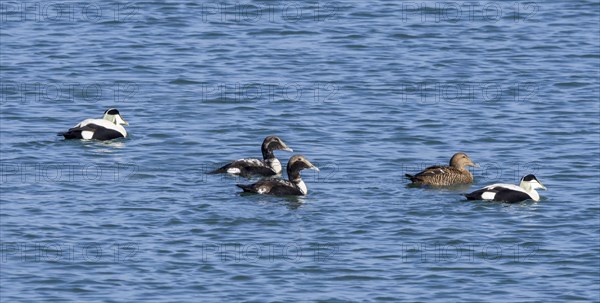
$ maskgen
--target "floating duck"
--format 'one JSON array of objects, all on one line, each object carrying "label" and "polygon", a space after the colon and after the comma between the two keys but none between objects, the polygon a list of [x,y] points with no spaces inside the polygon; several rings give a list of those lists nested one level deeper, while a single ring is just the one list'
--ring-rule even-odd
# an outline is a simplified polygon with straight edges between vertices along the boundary
[{"label": "floating duck", "polygon": [[453,155],[448,166],[434,166],[428,167],[424,170],[414,175],[406,174],[405,175],[413,184],[422,185],[445,186],[464,184],[468,184],[473,182],[473,176],[465,166],[479,167],[477,164],[473,163],[471,159],[464,153],[460,152]]},{"label": "floating duck", "polygon": [[308,192],[306,185],[301,178],[300,171],[304,169],[313,169],[317,171],[320,170],[301,155],[293,155],[290,159],[287,165],[287,172],[289,180],[277,179],[274,178],[262,180],[253,184],[247,185],[235,184],[246,192],[281,196],[286,195],[306,195]]},{"label": "floating duck", "polygon": [[83,139],[110,140],[118,138],[127,137],[127,133],[125,129],[122,125],[130,125],[122,117],[117,109],[111,108],[105,111],[102,119],[88,119],[84,120],[67,131],[62,133],[58,133],[59,136],[64,136],[65,139]]},{"label": "floating duck", "polygon": [[519,186],[511,184],[492,184],[468,194],[463,195],[469,200],[486,200],[502,202],[515,203],[530,199],[536,202],[540,200],[540,197],[536,189],[542,189],[546,190],[546,188],[532,173],[523,177],[520,182]]},{"label": "floating duck", "polygon": [[227,164],[213,171],[209,172],[209,174],[227,173],[247,177],[252,175],[269,176],[279,175],[282,171],[282,167],[280,161],[274,156],[274,150],[282,150],[292,152],[294,151],[286,145],[278,136],[269,136],[264,139],[261,147],[263,158],[263,160],[245,158],[247,159],[240,159]]}]

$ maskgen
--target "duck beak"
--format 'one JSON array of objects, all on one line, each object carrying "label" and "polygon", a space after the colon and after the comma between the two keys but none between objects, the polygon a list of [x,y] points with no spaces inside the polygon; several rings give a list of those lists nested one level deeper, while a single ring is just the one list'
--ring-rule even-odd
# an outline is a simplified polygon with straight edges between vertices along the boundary
[{"label": "duck beak", "polygon": [[121,119],[121,124],[128,126],[129,124],[127,121],[122,118],[123,117],[119,115],[120,121]]},{"label": "duck beak", "polygon": [[541,189],[546,190],[548,189],[542,184],[542,183],[538,181],[538,185],[539,184]]},{"label": "duck beak", "polygon": [[307,160],[305,158],[305,164],[309,165],[308,166],[308,169],[316,170],[318,172],[320,171],[318,167],[317,167]]},{"label": "duck beak", "polygon": [[293,149],[289,148],[282,140],[278,141],[280,142],[282,146],[281,150],[287,151],[289,152],[293,152]]},{"label": "duck beak", "polygon": [[476,163],[471,163],[472,167],[479,168],[480,168],[480,165]]}]

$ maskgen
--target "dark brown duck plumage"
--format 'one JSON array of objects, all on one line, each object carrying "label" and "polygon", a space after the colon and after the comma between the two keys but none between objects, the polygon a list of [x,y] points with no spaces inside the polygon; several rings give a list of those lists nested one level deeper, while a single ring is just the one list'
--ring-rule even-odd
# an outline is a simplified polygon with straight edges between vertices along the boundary
[{"label": "dark brown duck plumage", "polygon": [[464,167],[468,166],[479,167],[464,153],[457,153],[453,155],[448,166],[432,166],[414,175],[406,174],[405,176],[412,181],[413,184],[422,185],[445,186],[464,184],[468,184],[473,182],[473,175]]},{"label": "dark brown duck plumage", "polygon": [[264,176],[273,176],[281,173],[281,162],[275,157],[274,152],[276,150],[293,151],[278,136],[269,136],[264,139],[261,147],[263,158],[263,160],[247,158],[237,160],[229,163],[213,171],[209,172],[209,174],[229,173],[230,174],[237,175],[245,177],[249,177],[253,175]]},{"label": "dark brown duck plumage", "polygon": [[313,169],[319,172],[319,169],[311,163],[302,155],[295,155],[290,158],[287,165],[288,180],[278,179],[274,178],[262,180],[253,184],[246,185],[236,184],[236,185],[244,190],[244,192],[282,196],[287,195],[306,195],[308,191],[306,186],[301,178],[300,171],[304,169]]}]

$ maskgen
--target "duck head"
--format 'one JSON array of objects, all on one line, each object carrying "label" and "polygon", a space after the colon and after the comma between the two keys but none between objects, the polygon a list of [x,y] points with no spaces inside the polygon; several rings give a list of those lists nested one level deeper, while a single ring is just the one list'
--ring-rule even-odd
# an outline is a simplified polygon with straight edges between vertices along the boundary
[{"label": "duck head", "polygon": [[118,110],[114,108],[109,108],[111,109],[106,110],[103,116],[103,119],[111,122],[118,125],[129,125],[128,122],[123,119]]},{"label": "duck head", "polygon": [[547,188],[532,174],[531,174],[524,176],[521,180],[519,186],[524,189],[528,191],[539,189],[547,190]]},{"label": "duck head", "polygon": [[264,139],[261,148],[263,154],[263,158],[266,159],[272,158],[274,157],[273,152],[275,150],[282,150],[292,152],[294,151],[286,145],[279,137],[275,136],[269,136]]},{"label": "duck head", "polygon": [[465,153],[460,152],[455,154],[454,154],[450,160],[450,166],[460,169],[464,169],[465,166],[479,167],[479,165],[474,163]]},{"label": "duck head", "polygon": [[295,155],[290,158],[287,164],[287,171],[289,179],[293,181],[300,178],[300,171],[306,169],[312,169],[318,171],[320,170],[309,161],[305,157],[301,155]]}]

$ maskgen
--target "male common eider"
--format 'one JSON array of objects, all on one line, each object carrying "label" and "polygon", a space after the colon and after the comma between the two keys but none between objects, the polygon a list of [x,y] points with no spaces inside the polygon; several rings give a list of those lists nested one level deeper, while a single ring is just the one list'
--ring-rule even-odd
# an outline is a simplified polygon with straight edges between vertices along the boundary
[{"label": "male common eider", "polygon": [[130,125],[121,116],[117,109],[112,108],[105,111],[102,119],[87,119],[83,121],[71,128],[66,132],[58,133],[58,136],[64,136],[65,139],[86,139],[109,140],[123,137],[127,137],[127,133],[125,129],[121,124],[126,125]]},{"label": "male common eider", "polygon": [[539,188],[546,190],[546,187],[540,182],[537,179],[534,175],[530,174],[522,178],[519,186],[511,184],[493,184],[465,195],[464,196],[469,200],[486,200],[502,202],[515,203],[530,199],[534,201],[539,201],[540,197],[536,190]]},{"label": "male common eider", "polygon": [[406,177],[411,180],[413,184],[422,185],[445,186],[464,184],[468,184],[473,182],[473,175],[464,167],[467,166],[479,167],[477,164],[473,163],[471,159],[464,153],[456,153],[450,160],[449,166],[431,166],[420,172],[415,175],[405,174]]},{"label": "male common eider", "polygon": [[287,165],[287,172],[289,180],[277,179],[274,178],[262,180],[253,184],[247,185],[235,184],[246,192],[283,196],[284,195],[306,195],[308,191],[306,186],[301,178],[300,171],[304,169],[313,169],[317,171],[320,170],[301,155],[293,155],[290,159]]},{"label": "male common eider", "polygon": [[227,173],[247,177],[252,175],[269,176],[277,175],[281,173],[282,169],[280,161],[274,156],[274,150],[283,150],[293,152],[293,150],[286,145],[278,136],[269,136],[264,139],[261,147],[263,158],[263,160],[255,159],[239,159],[208,173],[210,174]]}]

